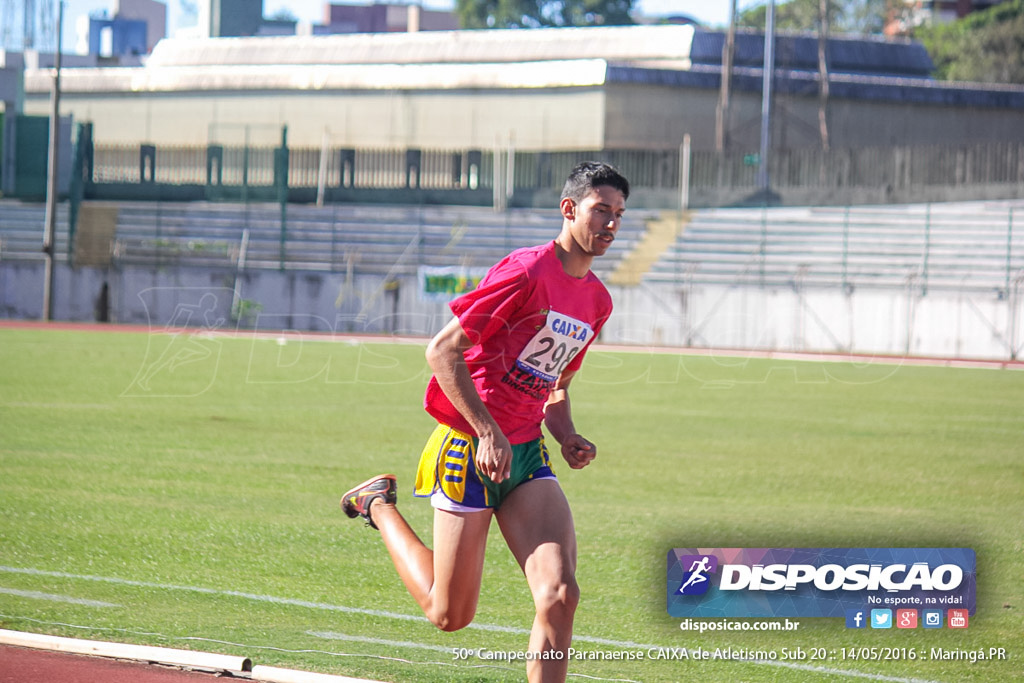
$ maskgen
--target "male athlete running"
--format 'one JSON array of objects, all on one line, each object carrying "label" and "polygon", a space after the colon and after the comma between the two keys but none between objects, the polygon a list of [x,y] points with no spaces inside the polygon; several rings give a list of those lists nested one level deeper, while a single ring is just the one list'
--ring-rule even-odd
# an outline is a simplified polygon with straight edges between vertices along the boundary
[{"label": "male athlete running", "polygon": [[447,632],[461,629],[473,620],[479,597],[487,536],[492,517],[496,518],[505,540],[523,570],[534,599],[536,613],[529,644],[528,677],[530,681],[564,681],[579,589],[575,579],[576,539],[569,505],[552,470],[540,427],[544,423],[571,469],[582,469],[596,457],[596,446],[575,430],[567,390],[589,346],[611,314],[612,301],[605,287],[590,270],[593,259],[604,254],[614,241],[630,190],[628,181],[611,166],[587,161],[571,171],[560,198],[562,228],[555,241],[515,251],[490,269],[476,289],[449,304],[455,316],[430,342],[425,355],[433,374],[425,395],[425,409],[439,422],[421,456],[414,493],[429,497],[434,508],[433,551],[423,544],[397,510],[395,475],[379,475],[350,490],[342,498],[342,508],[351,517],[362,516],[378,530],[407,589],[433,623]]}]

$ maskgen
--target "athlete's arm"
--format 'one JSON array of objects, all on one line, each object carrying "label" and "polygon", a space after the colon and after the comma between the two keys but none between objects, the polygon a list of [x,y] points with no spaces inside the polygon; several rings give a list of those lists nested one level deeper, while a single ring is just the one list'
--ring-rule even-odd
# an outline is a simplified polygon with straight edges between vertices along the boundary
[{"label": "athlete's arm", "polygon": [[563,457],[572,469],[580,469],[589,464],[596,455],[596,446],[577,432],[572,419],[568,388],[575,371],[562,372],[555,387],[551,392],[545,404],[545,424],[554,439],[560,444]]},{"label": "athlete's arm", "polygon": [[467,421],[479,438],[475,461],[479,472],[495,483],[499,483],[509,478],[512,456],[510,443],[488,410],[477,392],[463,354],[473,345],[456,317],[452,319],[431,341],[426,349],[426,359],[440,387],[452,404]]}]

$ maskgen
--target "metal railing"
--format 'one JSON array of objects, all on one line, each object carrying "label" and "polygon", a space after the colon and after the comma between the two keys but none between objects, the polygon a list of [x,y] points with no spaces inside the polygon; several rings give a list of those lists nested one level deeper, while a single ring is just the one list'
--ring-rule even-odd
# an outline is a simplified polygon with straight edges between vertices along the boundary
[{"label": "metal railing", "polygon": [[[583,150],[567,151],[453,150],[253,147],[217,145],[202,147],[127,146],[95,144],[83,158],[92,160],[82,171],[87,199],[102,185],[143,185],[130,195],[135,199],[158,198],[160,185],[229,188],[279,188],[283,182],[286,190],[440,190],[452,192],[506,191],[510,194],[558,190],[570,168],[582,159],[593,158],[613,163],[630,179],[634,188],[678,195],[683,164],[689,164],[689,189],[699,195],[702,190],[724,196],[757,191],[758,156],[750,151],[726,152],[696,151],[686,160],[678,150]],[[1024,143],[1006,142],[940,146],[847,148],[825,152],[819,149],[774,150],[768,164],[769,183],[774,190],[804,190],[830,193],[881,188],[891,192],[926,188],[1003,187],[1010,196],[1020,196],[1024,185]]]}]

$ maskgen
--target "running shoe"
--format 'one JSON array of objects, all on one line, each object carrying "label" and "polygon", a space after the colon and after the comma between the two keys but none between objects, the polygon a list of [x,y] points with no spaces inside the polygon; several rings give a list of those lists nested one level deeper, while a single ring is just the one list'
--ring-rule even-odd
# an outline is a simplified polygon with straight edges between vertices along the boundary
[{"label": "running shoe", "polygon": [[372,478],[364,482],[345,493],[341,500],[341,507],[348,517],[353,518],[361,515],[370,527],[377,529],[369,514],[371,502],[379,498],[385,503],[394,504],[397,500],[397,486],[395,474],[383,474]]}]

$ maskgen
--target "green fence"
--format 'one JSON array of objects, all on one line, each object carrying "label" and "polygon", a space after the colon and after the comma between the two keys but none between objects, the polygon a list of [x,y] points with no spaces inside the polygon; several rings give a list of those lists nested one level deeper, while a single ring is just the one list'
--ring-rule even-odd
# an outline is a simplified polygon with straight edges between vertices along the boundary
[{"label": "green fence", "polygon": [[[620,168],[637,189],[678,194],[685,160],[678,149],[540,151],[325,148],[210,145],[203,147],[93,144],[90,137],[92,165],[86,174],[86,198],[275,200],[282,186],[290,202],[374,201],[373,192],[390,203],[438,202],[487,205],[502,197],[511,201],[508,205],[527,205],[532,192],[557,192],[570,167],[584,158],[604,159]],[[827,151],[812,148],[773,151],[767,165],[771,189],[782,192],[794,190],[840,192],[864,189],[894,192],[925,188],[984,186],[1024,186],[1024,144],[1007,142],[941,146],[852,148]],[[722,197],[758,191],[756,152],[739,150],[725,154],[698,150],[689,160],[689,188],[695,196],[715,191]],[[904,195],[892,201],[914,200]]]},{"label": "green fence", "polygon": [[14,192],[17,197],[28,200],[42,200],[46,197],[49,133],[49,116],[39,116],[16,115],[15,120],[16,131],[14,152],[16,161],[14,177]]}]

